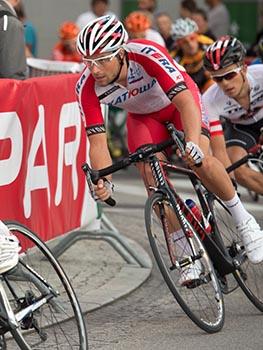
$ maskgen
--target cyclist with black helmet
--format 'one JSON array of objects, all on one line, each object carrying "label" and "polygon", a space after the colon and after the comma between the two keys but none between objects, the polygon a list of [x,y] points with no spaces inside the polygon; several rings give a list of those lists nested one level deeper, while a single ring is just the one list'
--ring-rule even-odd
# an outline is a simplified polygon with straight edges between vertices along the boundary
[{"label": "cyclist with black helmet", "polygon": [[[204,60],[205,67],[210,72],[213,79],[216,83],[209,88],[202,97],[204,106],[205,112],[210,121],[211,127],[211,144],[218,145],[213,148],[223,150],[222,139],[223,132],[220,119],[224,117],[225,123],[225,137],[228,155],[231,161],[235,162],[247,154],[247,150],[259,142],[260,134],[260,130],[263,126],[263,65],[260,64],[247,67],[244,63],[246,52],[241,42],[234,37],[223,37],[210,46],[207,50]],[[243,165],[234,172],[238,183],[259,194],[263,194],[263,174]]]},{"label": "cyclist with black helmet", "polygon": [[[203,133],[207,135],[207,128],[202,119],[202,114],[200,94],[196,85],[182,66],[178,65],[169,55],[166,49],[157,44],[143,39],[128,41],[128,35],[122,23],[112,16],[105,16],[88,23],[78,35],[77,46],[86,66],[77,84],[76,89],[80,110],[86,129],[90,145],[90,157],[91,165],[95,170],[108,166],[112,163],[108,148],[104,122],[101,111],[100,103],[111,105],[121,108],[128,112],[127,123],[129,149],[131,153],[144,144],[161,142],[169,138],[169,134],[165,125],[167,121],[173,122],[178,129],[183,129],[185,133],[186,147],[185,160],[190,167],[194,169],[207,187],[221,198],[229,209],[241,235],[249,258],[254,264],[263,261],[263,233],[243,206],[235,191],[231,181],[222,164],[208,153],[206,145],[210,143],[207,136],[201,136],[203,125]],[[111,176],[106,179],[100,179],[94,189],[99,199],[106,200],[112,193]],[[150,177],[151,172],[146,163],[138,163],[137,167],[143,179],[147,190],[150,185],[154,186],[154,180]],[[195,274],[202,272],[195,262],[182,277],[182,283],[197,278]],[[164,159],[165,155],[159,152],[158,157]]]}]

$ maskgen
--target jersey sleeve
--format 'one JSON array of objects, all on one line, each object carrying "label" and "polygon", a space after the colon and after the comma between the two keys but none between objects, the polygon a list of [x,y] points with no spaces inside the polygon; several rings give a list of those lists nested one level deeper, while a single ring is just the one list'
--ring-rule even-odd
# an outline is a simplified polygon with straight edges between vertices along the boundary
[{"label": "jersey sleeve", "polygon": [[[216,104],[210,102],[213,100],[212,96],[208,96],[210,95],[206,93],[202,95],[202,101],[205,119],[208,120],[210,129],[210,133],[211,137],[213,137],[219,135],[223,135],[223,131],[221,122],[219,114],[217,113]],[[207,92],[209,91],[208,89]]]},{"label": "jersey sleeve", "polygon": [[[135,59],[145,70],[149,75],[155,77],[159,84],[170,100],[176,95],[182,91],[188,89],[182,73],[186,74],[185,73],[185,69],[181,66],[174,60],[172,58],[167,51],[159,45],[146,40],[144,41],[136,41],[137,46],[136,51],[132,49],[132,55],[135,55]],[[132,42],[131,44],[131,50],[132,48]]]},{"label": "jersey sleeve", "polygon": [[87,132],[88,136],[94,134],[105,132],[104,121],[99,100],[95,92],[95,81],[91,75],[90,75],[89,71],[85,70],[77,83],[76,88],[76,92],[80,111],[83,122]]}]

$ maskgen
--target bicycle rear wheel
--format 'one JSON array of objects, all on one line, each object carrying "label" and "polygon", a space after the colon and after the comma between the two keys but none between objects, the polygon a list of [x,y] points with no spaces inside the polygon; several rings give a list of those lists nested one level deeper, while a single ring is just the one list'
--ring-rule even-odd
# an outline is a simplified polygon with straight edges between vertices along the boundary
[{"label": "bicycle rear wheel", "polygon": [[[160,193],[156,193],[148,198],[145,208],[145,221],[147,233],[154,256],[165,281],[176,300],[184,311],[195,324],[208,333],[213,333],[219,331],[223,327],[224,321],[224,305],[223,298],[216,275],[208,255],[198,235],[185,217],[183,232],[189,231],[193,234],[186,241],[185,236],[183,242],[190,241],[191,251],[181,243],[179,241],[170,243],[176,255],[171,258],[168,247],[167,240],[170,234],[174,231],[171,216],[175,217],[175,209],[169,201]],[[187,260],[190,255],[198,260],[202,267],[202,271],[198,283],[188,286],[181,285],[180,280],[183,272],[181,268],[182,262]],[[175,257],[176,261],[173,261]]]},{"label": "bicycle rear wheel", "polygon": [[[8,349],[17,349],[17,344],[22,350],[35,349],[53,349],[77,349],[86,350],[88,349],[86,328],[82,313],[77,299],[73,289],[64,271],[45,244],[31,231],[23,225],[13,222],[5,222],[13,234],[17,236],[21,244],[22,248],[17,267],[8,272],[3,275],[3,283],[9,302],[14,313],[19,320],[19,327],[11,331],[13,339],[9,338],[5,335]],[[20,315],[27,307],[31,307],[41,300],[41,305],[24,317]],[[1,329],[2,333],[6,330]]]},{"label": "bicycle rear wheel", "polygon": [[259,264],[252,264],[246,256],[245,250],[242,242],[240,237],[239,237],[233,224],[233,221],[230,214],[221,201],[216,198],[212,198],[209,202],[210,209],[214,214],[217,226],[225,245],[229,251],[230,254],[233,258],[238,255],[243,255],[242,263],[233,274],[237,282],[240,286],[248,298],[259,310],[263,312],[263,262]]}]

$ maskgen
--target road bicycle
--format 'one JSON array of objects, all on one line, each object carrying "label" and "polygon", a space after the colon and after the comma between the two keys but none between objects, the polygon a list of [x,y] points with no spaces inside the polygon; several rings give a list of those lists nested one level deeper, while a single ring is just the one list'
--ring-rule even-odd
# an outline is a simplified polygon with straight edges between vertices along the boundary
[{"label": "road bicycle", "polygon": [[[147,162],[150,166],[155,184],[147,189],[150,193],[145,205],[145,225],[151,248],[158,266],[169,289],[183,310],[195,324],[208,333],[218,332],[222,329],[225,317],[224,299],[222,294],[228,294],[240,286],[248,298],[259,310],[263,312],[263,264],[254,265],[249,262],[244,247],[231,222],[231,215],[222,201],[203,186],[195,172],[187,168],[177,166],[167,161],[158,159],[155,153],[161,152],[174,144],[184,153],[184,142],[181,132],[177,131],[172,124],[168,122],[167,126],[172,138],[159,144],[145,145],[127,157],[108,167],[98,170],[92,170],[88,164],[82,166],[92,195],[94,196],[93,184],[96,184],[99,179],[137,162]],[[200,207],[201,219],[195,216],[185,200],[180,197],[167,175],[172,172],[189,178]],[[186,285],[181,283],[181,278],[187,268],[195,266],[199,269],[198,273],[199,277]],[[231,273],[236,281],[235,287],[229,288],[228,277]],[[180,237],[176,234],[176,220],[180,224],[183,233]],[[109,198],[106,202],[110,205],[115,205],[115,199]],[[209,233],[207,227],[210,227]]]},{"label": "road bicycle", "polygon": [[[19,256],[19,261],[17,266],[0,276],[0,334],[1,338],[0,349],[20,349],[24,350],[35,349],[41,350],[46,349],[52,350],[57,349],[76,349],[87,350],[88,348],[86,327],[78,300],[69,280],[59,262],[55,259],[47,245],[35,234],[26,227],[16,222],[8,221],[4,221],[11,233],[17,236],[22,247]],[[70,319],[70,324],[64,322]]]}]

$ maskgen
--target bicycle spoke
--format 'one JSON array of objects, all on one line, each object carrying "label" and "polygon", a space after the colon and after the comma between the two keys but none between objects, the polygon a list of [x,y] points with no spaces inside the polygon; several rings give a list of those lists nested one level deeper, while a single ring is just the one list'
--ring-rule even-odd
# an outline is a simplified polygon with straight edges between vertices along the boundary
[{"label": "bicycle spoke", "polygon": [[44,303],[31,312],[26,314],[19,322],[19,329],[12,332],[13,339],[6,334],[7,344],[8,349],[18,349],[14,341],[21,342],[22,349],[55,349],[79,349],[86,350],[87,348],[85,325],[74,293],[63,271],[51,254],[46,252],[44,248],[38,245],[33,239],[29,230],[10,225],[12,233],[17,235],[22,245],[22,252],[20,256],[20,262],[16,268],[4,275],[5,290],[12,308],[15,314],[21,312],[32,305],[32,308],[40,300]]}]

